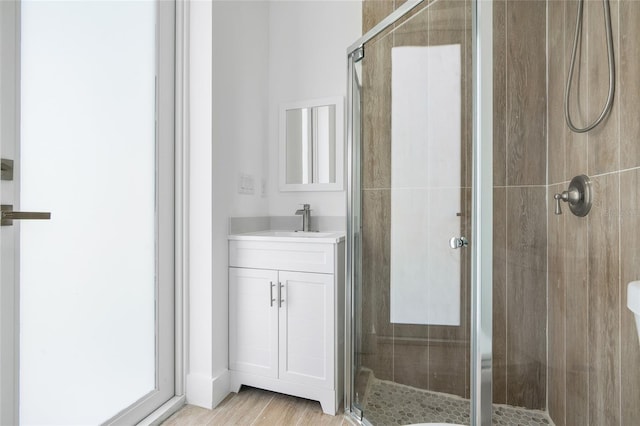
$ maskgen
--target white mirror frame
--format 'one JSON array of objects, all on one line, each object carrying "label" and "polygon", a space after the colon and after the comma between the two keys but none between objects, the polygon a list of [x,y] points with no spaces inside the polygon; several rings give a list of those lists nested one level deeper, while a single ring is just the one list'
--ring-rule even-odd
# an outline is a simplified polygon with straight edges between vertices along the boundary
[{"label": "white mirror frame", "polygon": [[[344,99],[341,95],[336,97],[332,97],[280,104],[279,112],[279,191],[344,191]],[[335,113],[336,147],[335,151],[336,173],[336,183],[331,183],[290,184],[286,182],[286,114],[287,110],[325,106],[331,106],[335,106]]]}]

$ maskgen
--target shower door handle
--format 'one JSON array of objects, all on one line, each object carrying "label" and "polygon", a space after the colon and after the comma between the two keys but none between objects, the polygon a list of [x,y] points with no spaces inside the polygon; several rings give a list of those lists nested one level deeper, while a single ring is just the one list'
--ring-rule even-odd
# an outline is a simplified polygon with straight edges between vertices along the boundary
[{"label": "shower door handle", "polygon": [[468,246],[468,241],[466,238],[461,236],[462,237],[452,237],[449,242],[449,244],[450,248],[455,249]]},{"label": "shower door handle", "polygon": [[13,211],[13,205],[1,205],[0,209],[1,213],[1,226],[10,226],[13,224],[13,220],[48,220],[52,217],[50,212],[27,212]]}]

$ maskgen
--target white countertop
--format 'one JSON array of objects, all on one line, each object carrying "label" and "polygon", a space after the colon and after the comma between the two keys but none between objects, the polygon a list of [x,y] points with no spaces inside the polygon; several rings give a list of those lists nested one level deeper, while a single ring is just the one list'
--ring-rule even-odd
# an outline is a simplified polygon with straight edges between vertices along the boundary
[{"label": "white countertop", "polygon": [[259,231],[240,234],[229,235],[227,239],[232,240],[259,241],[284,242],[319,243],[339,243],[345,239],[345,233],[333,231],[323,232],[284,231],[280,230],[270,230],[266,231]]}]

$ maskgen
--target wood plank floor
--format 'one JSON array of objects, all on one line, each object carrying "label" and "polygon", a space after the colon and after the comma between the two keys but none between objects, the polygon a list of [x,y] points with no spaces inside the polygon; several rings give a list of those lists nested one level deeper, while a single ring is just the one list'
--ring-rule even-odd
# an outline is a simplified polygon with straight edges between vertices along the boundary
[{"label": "wood plank floor", "polygon": [[348,420],[340,413],[335,416],[326,415],[322,412],[319,402],[304,399],[248,387],[243,387],[238,394],[232,393],[217,407],[213,411],[191,405],[187,405],[177,412],[164,422],[163,426],[233,425],[270,426],[309,426],[313,425],[330,426],[350,426],[354,424]]}]

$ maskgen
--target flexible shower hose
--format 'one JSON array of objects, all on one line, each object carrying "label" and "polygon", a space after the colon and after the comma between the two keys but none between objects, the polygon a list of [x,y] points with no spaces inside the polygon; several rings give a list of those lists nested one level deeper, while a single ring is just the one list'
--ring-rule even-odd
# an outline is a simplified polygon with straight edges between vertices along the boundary
[{"label": "flexible shower hose", "polygon": [[603,0],[604,17],[606,33],[609,75],[609,91],[605,105],[597,119],[591,124],[583,128],[576,127],[572,121],[569,109],[569,101],[577,51],[578,44],[581,40],[583,17],[583,10],[584,0],[578,0],[578,6],[575,35],[569,73],[567,79],[565,94],[565,118],[568,126],[573,132],[580,133],[588,132],[600,124],[608,114],[612,106],[615,89],[615,76],[613,44],[613,40],[610,11],[609,0]]}]

